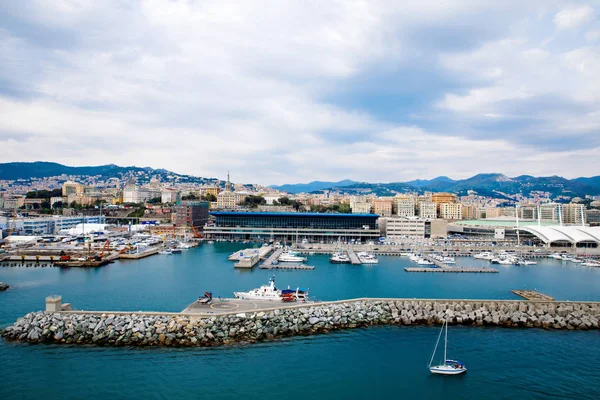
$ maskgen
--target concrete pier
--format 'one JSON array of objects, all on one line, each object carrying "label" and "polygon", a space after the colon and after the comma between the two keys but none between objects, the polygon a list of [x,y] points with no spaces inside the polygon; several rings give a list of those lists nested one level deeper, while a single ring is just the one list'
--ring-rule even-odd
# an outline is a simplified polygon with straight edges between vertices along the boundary
[{"label": "concrete pier", "polygon": [[251,269],[252,268],[260,261],[259,254],[251,254],[241,258],[240,258],[238,262],[234,264],[235,269],[236,268],[247,268]]},{"label": "concrete pier", "polygon": [[354,265],[360,265],[361,263],[359,259],[354,250],[349,249],[347,252],[348,255],[351,261],[351,264]]},{"label": "concrete pier", "polygon": [[265,265],[264,263],[259,267],[262,269],[277,269],[298,270],[314,270],[315,266],[308,266],[301,264],[279,263],[276,265]]},{"label": "concrete pier", "polygon": [[238,261],[243,258],[252,255],[257,254],[260,259],[265,257],[273,250],[273,246],[263,246],[259,248],[249,248],[237,251],[228,256],[228,261]]},{"label": "concrete pier", "polygon": [[499,271],[493,268],[487,267],[448,267],[443,268],[437,267],[407,267],[403,269],[407,272],[426,272],[449,273],[498,273]]},{"label": "concrete pier", "polygon": [[279,248],[266,260],[264,262],[261,267],[271,267],[275,261],[277,261],[279,257],[283,252],[283,248]]},{"label": "concrete pier", "polygon": [[527,300],[536,301],[553,301],[556,300],[552,297],[534,290],[511,290],[511,292]]}]

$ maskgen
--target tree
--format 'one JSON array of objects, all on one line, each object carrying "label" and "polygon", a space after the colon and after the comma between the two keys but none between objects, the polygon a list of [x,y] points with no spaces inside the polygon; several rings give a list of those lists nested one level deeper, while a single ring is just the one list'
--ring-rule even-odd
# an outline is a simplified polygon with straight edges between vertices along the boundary
[{"label": "tree", "polygon": [[193,193],[188,194],[190,195],[182,196],[182,200],[199,200],[199,199],[200,198]]},{"label": "tree", "polygon": [[215,202],[217,201],[217,197],[214,194],[208,193],[201,197],[202,200],[211,202]]},{"label": "tree", "polygon": [[261,205],[266,204],[266,200],[262,196],[252,195],[248,195],[244,200],[241,204],[241,205],[250,207],[251,208],[255,208],[259,205]]},{"label": "tree", "polygon": [[161,197],[156,197],[152,199],[151,198],[148,202],[147,200],[147,203],[152,204],[160,204],[161,202]]},{"label": "tree", "polygon": [[285,196],[282,197],[278,199],[278,204],[280,205],[287,206],[292,205],[292,201],[287,197]]},{"label": "tree", "polygon": [[53,209],[58,209],[63,208],[63,203],[62,201],[59,201],[55,202],[52,206]]}]

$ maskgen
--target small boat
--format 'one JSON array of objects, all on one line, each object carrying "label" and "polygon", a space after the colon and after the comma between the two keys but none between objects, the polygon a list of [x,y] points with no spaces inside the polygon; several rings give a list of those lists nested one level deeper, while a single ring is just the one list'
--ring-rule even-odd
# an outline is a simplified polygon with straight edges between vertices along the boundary
[{"label": "small boat", "polygon": [[[448,324],[445,319],[441,329],[430,361],[428,365],[430,372],[434,374],[445,375],[456,375],[461,374],[467,371],[467,369],[464,363],[460,361],[448,359],[447,356],[447,342],[448,344],[447,336]],[[445,332],[444,347],[444,354],[443,361],[441,364],[433,366],[432,365],[439,343],[441,336],[443,332]]]},{"label": "small boat", "polygon": [[166,255],[170,255],[172,254],[172,250],[168,249],[163,250],[159,251],[159,254]]},{"label": "small boat", "polygon": [[380,262],[379,261],[376,256],[370,253],[366,252],[358,252],[357,255],[361,264],[377,264]]},{"label": "small boat", "polygon": [[214,241],[210,240],[206,243],[210,244],[214,244]]},{"label": "small boat", "polygon": [[172,250],[171,248],[171,253],[174,254],[180,254],[182,253],[182,249],[178,248],[173,248]]},{"label": "small boat", "polygon": [[278,261],[281,262],[292,262],[299,263],[307,261],[307,259],[308,258],[299,256],[297,252],[291,252],[287,251],[289,252],[284,252],[278,257]]},{"label": "small boat", "polygon": [[330,259],[329,258],[330,263],[341,264],[346,263],[350,263],[351,261],[349,257],[346,253],[342,252],[338,252],[334,253]]}]

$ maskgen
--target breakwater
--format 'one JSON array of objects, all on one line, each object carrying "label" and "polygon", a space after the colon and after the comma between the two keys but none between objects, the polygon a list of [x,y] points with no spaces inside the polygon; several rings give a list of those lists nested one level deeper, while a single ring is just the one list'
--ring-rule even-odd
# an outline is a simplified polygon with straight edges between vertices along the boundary
[{"label": "breakwater", "polygon": [[586,302],[489,301],[374,299],[357,299],[347,301],[307,304],[289,308],[274,308],[252,313],[234,313],[215,316],[172,313],[124,313],[63,311],[59,312],[32,312],[19,319],[3,331],[2,335],[5,340],[37,343],[92,344],[106,346],[215,346],[240,342],[252,342],[289,336],[325,333],[332,330],[353,328],[387,324],[402,325],[438,324],[447,319],[449,323],[462,325],[581,330],[599,329],[600,303]]}]

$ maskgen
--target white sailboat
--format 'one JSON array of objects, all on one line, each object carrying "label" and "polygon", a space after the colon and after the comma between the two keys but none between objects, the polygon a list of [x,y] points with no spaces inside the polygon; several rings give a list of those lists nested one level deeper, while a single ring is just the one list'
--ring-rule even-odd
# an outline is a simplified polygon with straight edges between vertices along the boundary
[{"label": "white sailboat", "polygon": [[[428,365],[430,372],[434,374],[449,375],[457,375],[463,373],[467,371],[465,364],[460,361],[448,359],[447,356],[447,331],[448,327],[447,320],[445,320],[440,331],[433,354]],[[444,356],[443,361],[441,364],[433,366],[432,365],[438,347],[442,332],[445,332],[444,349]]]}]

